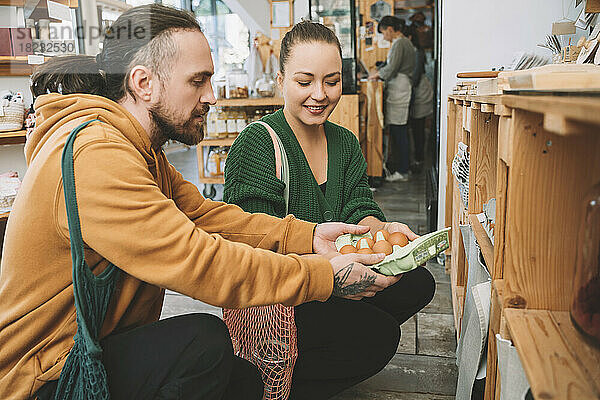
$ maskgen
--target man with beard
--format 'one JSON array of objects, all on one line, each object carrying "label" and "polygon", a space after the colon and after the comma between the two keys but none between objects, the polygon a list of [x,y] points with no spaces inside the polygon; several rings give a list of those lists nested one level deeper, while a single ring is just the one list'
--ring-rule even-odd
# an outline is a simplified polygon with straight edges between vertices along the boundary
[{"label": "man with beard", "polygon": [[122,14],[105,35],[103,50],[97,57],[75,56],[50,60],[32,75],[32,90],[35,94],[36,126],[25,147],[28,169],[8,221],[0,274],[0,398],[165,399],[262,399],[262,383],[255,367],[234,355],[227,329],[220,319],[204,314],[194,314],[158,321],[166,288],[221,307],[236,308],[279,303],[295,305],[314,300],[326,301],[334,292],[351,300],[371,296],[400,279],[378,275],[364,265],[379,262],[384,255],[338,255],[333,242],[342,233],[365,233],[369,228],[343,224],[312,224],[287,216],[283,220],[263,214],[247,214],[236,206],[207,200],[169,164],[161,147],[170,138],[193,146],[203,139],[202,123],[210,105],[215,104],[210,79],[214,71],[208,43],[193,15],[164,6],[154,5],[133,8]]}]

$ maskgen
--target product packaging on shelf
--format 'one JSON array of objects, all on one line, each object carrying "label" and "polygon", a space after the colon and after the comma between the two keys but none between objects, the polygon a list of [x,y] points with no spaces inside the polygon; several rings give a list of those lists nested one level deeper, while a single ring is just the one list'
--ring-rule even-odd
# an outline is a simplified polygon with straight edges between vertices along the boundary
[{"label": "product packaging on shelf", "polygon": [[[382,274],[390,276],[408,272],[434,258],[449,247],[449,232],[451,228],[445,228],[422,236],[402,247],[394,244],[392,253],[384,258],[384,260],[369,267]],[[371,232],[363,235],[345,234],[337,238],[336,243],[336,248],[338,251],[345,245],[351,245],[356,246],[359,240],[365,237],[372,238]]]}]

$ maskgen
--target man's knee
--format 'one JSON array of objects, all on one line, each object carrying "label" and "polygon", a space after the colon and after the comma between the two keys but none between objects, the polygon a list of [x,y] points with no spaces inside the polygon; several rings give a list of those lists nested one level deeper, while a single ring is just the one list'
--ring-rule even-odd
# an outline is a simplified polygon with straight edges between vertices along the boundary
[{"label": "man's knee", "polygon": [[261,375],[257,367],[246,360],[238,357],[234,357],[231,375],[228,386],[223,397],[224,400],[235,400],[239,399],[258,400],[263,399],[264,387]]},{"label": "man's knee", "polygon": [[365,342],[371,343],[368,349],[368,355],[366,358],[371,362],[367,370],[370,376],[382,370],[386,366],[396,353],[400,339],[401,334],[400,327],[394,317],[387,316],[380,318],[371,326],[374,336]]}]

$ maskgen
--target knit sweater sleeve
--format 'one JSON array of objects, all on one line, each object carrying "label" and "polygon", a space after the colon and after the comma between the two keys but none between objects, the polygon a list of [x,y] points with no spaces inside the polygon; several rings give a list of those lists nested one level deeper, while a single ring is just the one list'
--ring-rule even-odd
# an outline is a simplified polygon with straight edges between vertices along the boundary
[{"label": "knit sweater sleeve", "polygon": [[349,131],[345,129],[343,142],[344,150],[350,155],[345,175],[344,196],[343,206],[340,215],[342,221],[349,223],[356,224],[366,217],[371,216],[375,217],[382,221],[385,221],[385,216],[373,198],[368,182],[366,170],[366,162],[362,154],[359,142],[353,134]]},{"label": "knit sweater sleeve", "polygon": [[224,201],[238,205],[247,212],[259,212],[280,217],[285,217],[284,183],[276,177],[275,168],[275,154],[272,140],[265,128],[256,124],[251,124],[242,131],[232,146],[228,154],[225,170]]}]

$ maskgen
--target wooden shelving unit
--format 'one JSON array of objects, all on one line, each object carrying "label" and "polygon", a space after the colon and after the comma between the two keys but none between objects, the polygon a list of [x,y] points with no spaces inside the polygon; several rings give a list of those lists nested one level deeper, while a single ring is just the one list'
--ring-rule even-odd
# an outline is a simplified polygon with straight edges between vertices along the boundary
[{"label": "wooden shelving unit", "polygon": [[223,139],[210,139],[204,140],[197,145],[197,158],[199,174],[199,182],[205,184],[224,184],[224,176],[211,177],[213,176],[206,176],[205,165],[204,153],[203,148],[211,146],[231,146],[236,138],[225,138]]},{"label": "wooden shelving unit", "polygon": [[[598,349],[590,347],[572,325],[568,312],[570,305],[577,244],[577,234],[583,211],[582,199],[587,191],[600,180],[600,99],[596,97],[512,95],[468,96],[448,96],[448,126],[446,211],[446,225],[453,227],[450,268],[456,327],[459,333],[464,305],[464,292],[468,275],[468,266],[459,226],[468,223],[481,250],[493,281],[488,342],[488,357],[485,400],[498,399],[500,379],[497,363],[496,334],[512,340],[517,349],[535,398],[572,399],[600,399],[600,357]],[[450,167],[460,140],[469,146],[469,200],[465,211]],[[493,246],[477,217],[491,197],[496,199],[496,215]]]},{"label": "wooden shelving unit", "polygon": [[[32,74],[34,65],[28,64],[27,56],[0,56],[0,76],[28,76]],[[0,0],[0,6],[25,7],[25,17],[37,20],[39,19],[48,18],[47,0]],[[52,0],[72,8],[77,8],[79,3],[78,0]],[[57,20],[51,20],[51,22],[60,22]],[[47,56],[45,60],[49,58]]]},{"label": "wooden shelving unit", "polygon": [[7,220],[10,213],[8,212],[1,213],[0,211],[0,222],[3,221]]},{"label": "wooden shelving unit", "polygon": [[0,132],[0,145],[20,144],[25,143],[26,139],[26,130],[19,130],[21,131]]}]

